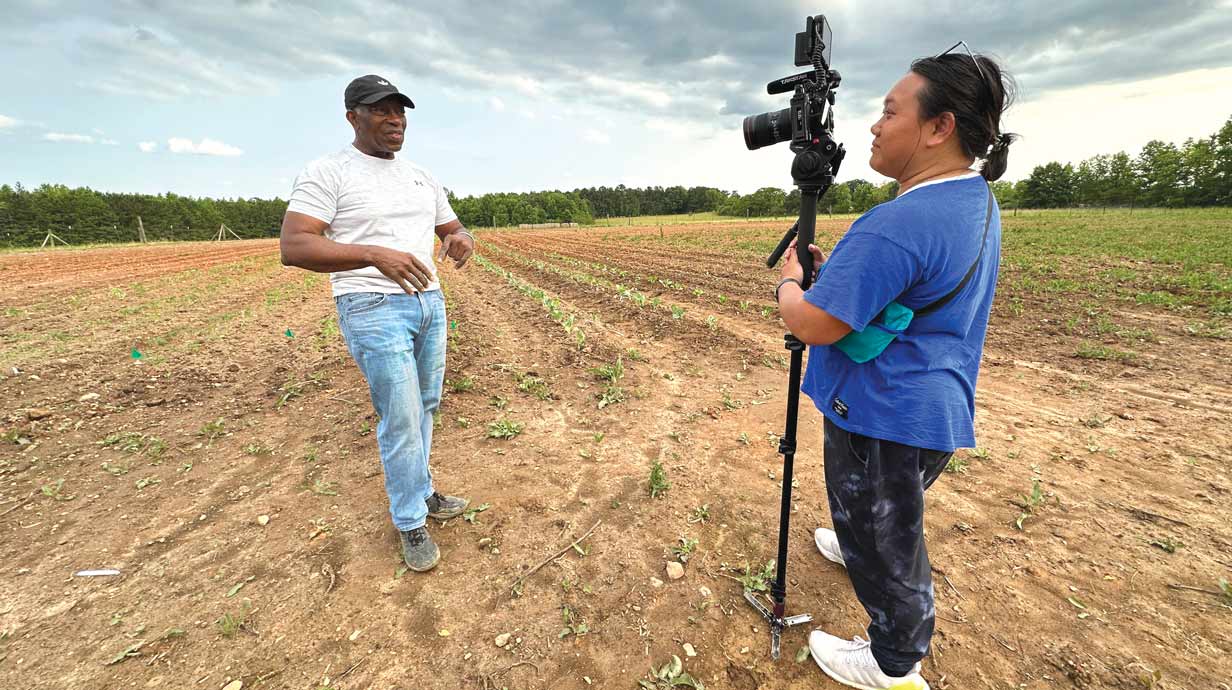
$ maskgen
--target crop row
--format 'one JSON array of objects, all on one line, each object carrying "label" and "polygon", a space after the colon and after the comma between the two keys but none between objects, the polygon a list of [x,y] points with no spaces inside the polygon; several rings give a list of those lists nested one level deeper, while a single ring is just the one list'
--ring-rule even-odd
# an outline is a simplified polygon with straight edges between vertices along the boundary
[{"label": "crop row", "polygon": [[586,334],[579,324],[579,314],[563,309],[559,299],[550,295],[540,288],[522,280],[508,270],[477,254],[473,259],[484,269],[504,279],[509,286],[538,303],[553,321],[559,324],[572,341],[576,349],[580,351],[584,349],[586,342]]}]

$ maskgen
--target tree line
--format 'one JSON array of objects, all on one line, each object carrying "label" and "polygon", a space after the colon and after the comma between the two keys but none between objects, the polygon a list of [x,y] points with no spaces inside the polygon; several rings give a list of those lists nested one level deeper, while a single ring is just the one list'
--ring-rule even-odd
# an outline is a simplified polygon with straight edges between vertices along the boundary
[{"label": "tree line", "polygon": [[1002,207],[1045,208],[1125,206],[1172,207],[1232,206],[1232,116],[1209,138],[1187,139],[1181,146],[1157,140],[1149,141],[1135,158],[1124,152],[1097,155],[1082,161],[1077,166],[1055,162],[1035,167],[1028,177],[1016,183],[1002,183],[994,187]]},{"label": "tree line", "polygon": [[138,216],[149,240],[205,240],[214,237],[223,223],[242,238],[270,237],[278,234],[286,202],[280,199],[226,199],[194,198],[170,193],[159,195],[99,192],[88,188],[69,188],[63,185],[44,184],[35,189],[26,189],[19,183],[13,186],[0,185],[0,246],[38,246],[50,230],[71,244],[130,242],[138,240]]},{"label": "tree line", "polygon": [[[167,194],[157,195],[114,193],[46,184],[34,189],[0,184],[0,246],[29,246],[41,243],[49,229],[73,244],[136,241],[139,216],[150,240],[202,240],[212,238],[224,223],[242,238],[277,236],[286,204],[282,199],[209,199]],[[992,184],[1003,208],[1040,208],[1126,206],[1175,207],[1232,205],[1232,116],[1214,135],[1177,145],[1156,140],[1147,143],[1135,157],[1123,152],[1093,156],[1075,165],[1053,162],[1035,167],[1030,176],[1017,182],[999,181]],[[471,227],[504,226],[549,222],[591,223],[600,218],[713,212],[732,217],[794,216],[799,210],[799,191],[765,187],[745,196],[711,187],[656,186],[636,189],[618,185],[559,191],[484,194],[459,198],[449,192],[450,202],[464,224]],[[863,179],[834,184],[819,203],[819,213],[860,213],[895,197],[899,189],[896,181],[877,185]]]}]

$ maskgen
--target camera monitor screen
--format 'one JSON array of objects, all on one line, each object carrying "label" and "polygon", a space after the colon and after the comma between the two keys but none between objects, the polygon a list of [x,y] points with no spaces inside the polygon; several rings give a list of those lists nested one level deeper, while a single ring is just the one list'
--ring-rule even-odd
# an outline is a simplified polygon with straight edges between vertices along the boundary
[{"label": "camera monitor screen", "polygon": [[805,31],[796,34],[796,46],[795,65],[800,66],[811,65],[813,53],[819,39],[821,43],[823,66],[828,69],[831,60],[832,44],[832,30],[824,15],[807,18]]}]

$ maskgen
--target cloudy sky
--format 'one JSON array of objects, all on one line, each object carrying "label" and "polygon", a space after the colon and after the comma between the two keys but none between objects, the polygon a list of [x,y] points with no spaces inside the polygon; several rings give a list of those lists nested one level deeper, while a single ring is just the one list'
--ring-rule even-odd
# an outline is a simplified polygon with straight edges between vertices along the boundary
[{"label": "cloudy sky", "polygon": [[1025,137],[1011,149],[1007,179],[1021,179],[1042,161],[1078,161],[1094,154],[1137,150],[1150,138],[1176,142],[1211,135],[1232,115],[1232,0],[1073,0],[1064,3],[996,2],[819,1],[815,2],[476,0],[464,3],[408,3],[350,0],[195,2],[152,0],[0,0],[0,183],[61,183],[105,190],[234,197],[286,197],[295,174],[311,159],[349,144],[351,132],[343,116],[342,91],[352,77],[372,72],[385,76],[415,100],[403,154],[430,169],[448,187],[461,195],[602,185],[708,185],[743,192],[790,185],[786,145],[748,152],[739,129],[743,116],[786,106],[786,96],[765,96],[765,82],[793,73],[793,38],[807,14],[825,12],[834,27],[833,64],[845,77],[838,100],[836,134],[850,152],[840,178],[882,179],[867,167],[867,153],[881,98],[915,57],[934,54],[960,39],[1000,59],[1020,84],[1020,101],[1008,114],[1007,128]]}]

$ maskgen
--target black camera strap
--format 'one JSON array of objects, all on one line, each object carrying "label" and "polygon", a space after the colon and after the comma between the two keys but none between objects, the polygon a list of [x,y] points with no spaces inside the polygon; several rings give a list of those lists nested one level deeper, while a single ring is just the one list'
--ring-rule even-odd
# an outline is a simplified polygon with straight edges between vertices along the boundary
[{"label": "black camera strap", "polygon": [[915,317],[926,315],[939,309],[959,294],[972,277],[980,263],[986,242],[987,234],[989,228],[994,201],[992,190],[989,186],[988,193],[988,205],[983,235],[979,253],[974,262],[961,281],[953,290],[935,301],[921,308],[914,311]]}]

